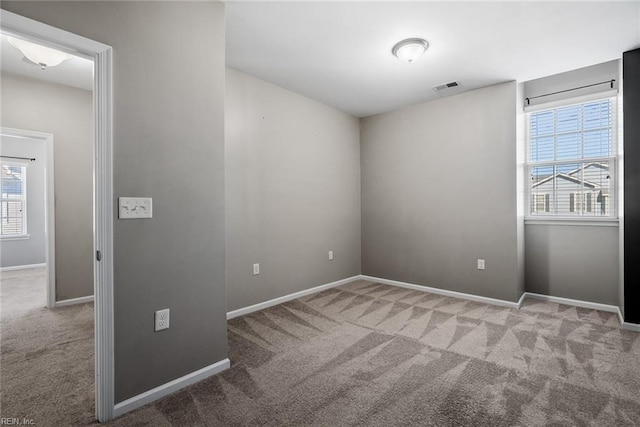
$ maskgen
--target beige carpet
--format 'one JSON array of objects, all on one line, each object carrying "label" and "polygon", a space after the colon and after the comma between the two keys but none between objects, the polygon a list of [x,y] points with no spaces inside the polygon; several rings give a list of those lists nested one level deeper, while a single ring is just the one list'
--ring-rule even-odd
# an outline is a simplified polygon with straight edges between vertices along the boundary
[{"label": "beige carpet", "polygon": [[[451,426],[578,425],[626,426],[640,425],[640,334],[622,331],[614,314],[528,300],[522,310],[507,309],[389,286],[359,281],[229,321],[229,338],[231,369],[126,415],[109,424],[120,426],[343,425],[426,425]],[[22,396],[11,399],[10,409],[30,410],[31,405],[38,405],[39,425],[61,425],[61,407],[67,396],[62,395],[53,403],[34,395],[31,387],[24,387]],[[84,425],[90,421],[85,415],[93,410],[88,393],[86,411],[76,405],[68,408],[64,425]],[[2,368],[12,370],[13,364]]]},{"label": "beige carpet", "polygon": [[37,426],[60,426],[91,423],[94,417],[94,317],[92,304],[83,304],[51,310],[46,307],[46,269],[41,268],[0,273],[0,417],[33,419]]}]

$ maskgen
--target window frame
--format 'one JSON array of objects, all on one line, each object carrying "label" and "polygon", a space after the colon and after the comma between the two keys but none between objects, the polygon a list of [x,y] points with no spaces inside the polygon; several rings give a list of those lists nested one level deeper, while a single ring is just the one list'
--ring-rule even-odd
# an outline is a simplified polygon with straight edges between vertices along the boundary
[{"label": "window frame", "polygon": [[[536,106],[530,109],[525,109],[525,187],[525,213],[524,220],[528,223],[550,223],[554,222],[563,223],[573,222],[582,223],[618,223],[619,219],[618,204],[619,193],[618,170],[618,161],[619,149],[618,144],[619,134],[618,115],[619,103],[618,94],[610,91],[594,96],[570,98]],[[536,162],[532,162],[531,143],[531,114],[555,110],[561,108],[607,100],[611,103],[611,151],[609,156],[584,158],[584,156],[570,159]],[[536,192],[532,191],[530,179],[533,169],[537,167],[553,167],[570,164],[575,164],[598,163],[596,162],[608,163],[612,169],[609,174],[610,178],[609,206],[610,214],[605,216],[587,215],[582,214],[570,215],[555,214],[554,212],[532,212],[533,197]],[[556,187],[550,197],[553,206],[557,209],[558,201]],[[554,152],[556,149],[556,137],[554,124]],[[592,201],[592,212],[595,210]]]},{"label": "window frame", "polygon": [[[0,234],[0,240],[4,241],[11,240],[20,240],[27,239],[31,236],[28,233],[27,215],[28,207],[28,187],[27,183],[28,175],[28,164],[26,163],[15,161],[10,161],[0,160],[0,168],[4,165],[23,167],[23,190],[20,199],[13,199],[2,197],[2,193],[0,188],[0,204],[5,202],[16,201],[20,201],[22,205],[22,229],[20,233],[10,234]],[[2,221],[1,217],[0,221]]]}]

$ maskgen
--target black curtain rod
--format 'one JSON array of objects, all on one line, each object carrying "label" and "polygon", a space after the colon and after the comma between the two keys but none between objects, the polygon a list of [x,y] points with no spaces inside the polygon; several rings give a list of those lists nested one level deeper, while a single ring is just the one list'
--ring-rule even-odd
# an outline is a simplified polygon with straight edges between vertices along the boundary
[{"label": "black curtain rod", "polygon": [[17,157],[13,156],[6,156],[0,155],[0,157],[4,158],[17,159],[23,160],[36,161],[36,158]]},{"label": "black curtain rod", "polygon": [[615,78],[611,80],[592,84],[574,88],[555,92],[550,93],[532,97],[529,97],[525,98],[527,105],[530,105],[530,100],[533,99],[549,96],[567,92],[581,89],[595,86],[603,84],[610,84],[612,90],[615,82]]}]

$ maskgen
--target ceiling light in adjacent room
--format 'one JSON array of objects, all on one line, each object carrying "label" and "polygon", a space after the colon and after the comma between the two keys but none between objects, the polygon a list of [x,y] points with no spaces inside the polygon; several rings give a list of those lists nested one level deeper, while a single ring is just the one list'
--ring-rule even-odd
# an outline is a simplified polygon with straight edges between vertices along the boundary
[{"label": "ceiling light in adjacent room", "polygon": [[427,50],[429,45],[426,40],[418,38],[409,38],[411,39],[406,39],[399,42],[393,47],[392,51],[393,55],[404,62],[411,63],[420,58]]},{"label": "ceiling light in adjacent room", "polygon": [[66,53],[47,47],[34,43],[12,37],[8,37],[8,42],[17,49],[30,61],[40,66],[43,70],[47,67],[57,66],[64,61],[73,57]]}]

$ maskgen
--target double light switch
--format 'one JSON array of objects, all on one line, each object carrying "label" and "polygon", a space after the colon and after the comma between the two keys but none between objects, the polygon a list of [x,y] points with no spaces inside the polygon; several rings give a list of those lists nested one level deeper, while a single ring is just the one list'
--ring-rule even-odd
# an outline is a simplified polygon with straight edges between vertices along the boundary
[{"label": "double light switch", "polygon": [[152,198],[123,197],[119,197],[119,219],[131,219],[152,218]]}]

